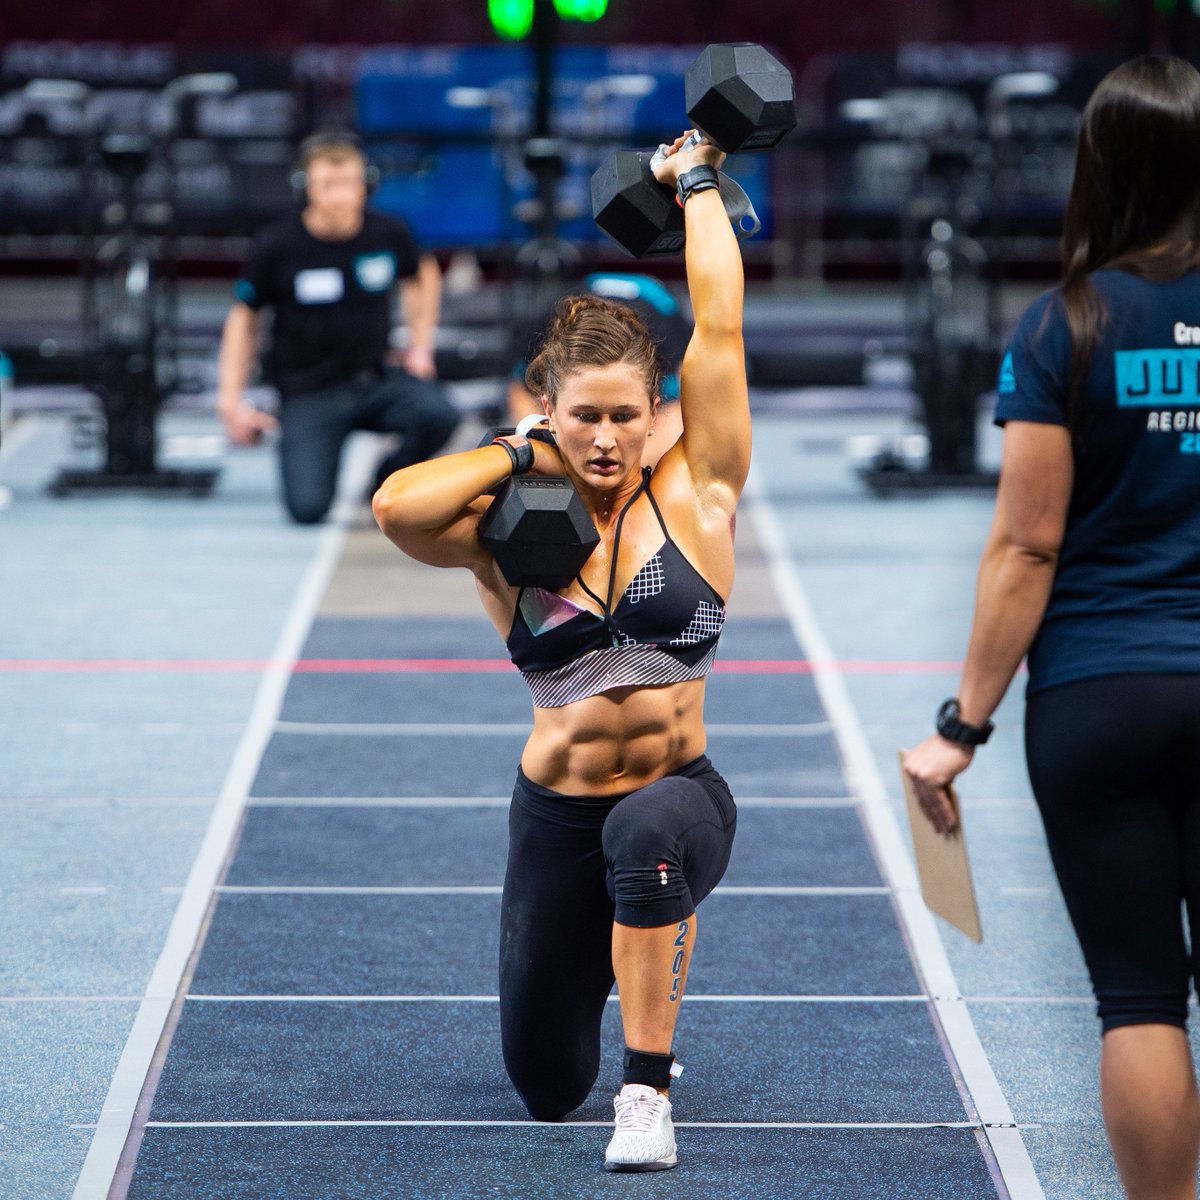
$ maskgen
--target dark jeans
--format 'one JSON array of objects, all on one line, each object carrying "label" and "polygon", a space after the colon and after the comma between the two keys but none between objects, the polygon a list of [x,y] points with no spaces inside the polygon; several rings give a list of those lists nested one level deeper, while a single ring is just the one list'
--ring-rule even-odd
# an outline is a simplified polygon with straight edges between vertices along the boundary
[{"label": "dark jeans", "polygon": [[375,481],[377,487],[391,472],[431,457],[451,437],[459,417],[439,382],[420,380],[399,368],[385,367],[381,372],[368,372],[350,381],[316,391],[284,397],[281,406],[280,460],[285,504],[291,517],[300,524],[322,521],[334,500],[341,452],[348,435],[357,430],[397,434],[402,438],[400,448],[380,462]]},{"label": "dark jeans", "polygon": [[1197,934],[1200,930],[1200,674],[1128,674],[1085,679],[1029,695],[1026,710],[1026,752],[1033,790],[1042,815],[1052,860],[1090,973],[1104,1029],[1143,1023],[1185,1024],[1190,985],[1200,963]]}]

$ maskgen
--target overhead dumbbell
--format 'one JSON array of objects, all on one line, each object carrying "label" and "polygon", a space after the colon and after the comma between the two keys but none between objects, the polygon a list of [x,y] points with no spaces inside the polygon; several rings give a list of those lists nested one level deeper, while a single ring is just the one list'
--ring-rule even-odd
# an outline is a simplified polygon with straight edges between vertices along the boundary
[{"label": "overhead dumbbell", "polygon": [[[570,585],[598,543],[600,537],[571,482],[564,476],[514,475],[497,488],[496,498],[479,522],[478,535],[496,561],[509,585],[516,587],[536,586],[556,591]],[[480,445],[489,445],[498,433],[514,433],[514,429],[489,431]],[[538,437],[543,431],[534,428],[527,436]]]},{"label": "overhead dumbbell", "polygon": [[[753,43],[710,44],[685,73],[685,102],[688,116],[703,138],[728,153],[764,150],[775,146],[795,125],[794,85],[788,68],[761,46]],[[600,228],[635,257],[679,252],[684,243],[684,219],[672,190],[656,181],[650,166],[654,151],[617,150],[591,177],[593,216]],[[747,200],[742,211],[754,216]]]}]

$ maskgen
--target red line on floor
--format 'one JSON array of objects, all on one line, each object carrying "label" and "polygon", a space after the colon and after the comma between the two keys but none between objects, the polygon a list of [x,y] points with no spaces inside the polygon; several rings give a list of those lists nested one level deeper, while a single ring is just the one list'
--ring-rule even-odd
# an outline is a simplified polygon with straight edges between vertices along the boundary
[{"label": "red line on floor", "polygon": [[[158,673],[173,674],[262,673],[270,664],[265,660],[144,659],[9,659],[0,659],[0,673]],[[296,673],[501,673],[516,669],[504,658],[334,658],[297,660],[292,669]],[[956,673],[962,664],[954,660],[875,660],[845,660],[828,664],[846,674],[904,675]],[[717,659],[714,673],[766,675],[812,674],[817,664],[801,659]]]},{"label": "red line on floor", "polygon": [[378,659],[304,659],[297,662],[294,669],[299,673],[495,673],[515,670],[510,660],[498,658],[382,658]]}]

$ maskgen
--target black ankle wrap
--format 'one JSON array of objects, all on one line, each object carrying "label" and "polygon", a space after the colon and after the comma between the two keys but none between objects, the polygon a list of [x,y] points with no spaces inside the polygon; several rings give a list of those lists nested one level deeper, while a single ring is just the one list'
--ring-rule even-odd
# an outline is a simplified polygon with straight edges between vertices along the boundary
[{"label": "black ankle wrap", "polygon": [[625,1047],[623,1062],[623,1084],[641,1084],[660,1089],[668,1088],[672,1080],[671,1069],[674,1062],[674,1055],[638,1051]]}]

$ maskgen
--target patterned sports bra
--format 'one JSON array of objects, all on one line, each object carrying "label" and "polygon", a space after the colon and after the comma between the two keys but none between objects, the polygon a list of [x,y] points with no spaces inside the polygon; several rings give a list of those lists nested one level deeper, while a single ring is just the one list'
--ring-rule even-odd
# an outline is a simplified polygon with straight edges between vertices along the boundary
[{"label": "patterned sports bra", "polygon": [[[673,543],[649,486],[651,468],[644,468],[640,485],[621,510],[616,525],[607,598],[602,600],[577,576],[582,588],[602,606],[602,616],[550,590],[522,588],[505,645],[529,686],[536,707],[560,707],[619,687],[664,685],[701,678],[709,674],[725,618],[725,603]],[[662,546],[638,571],[614,607],[612,601],[621,530],[626,511],[644,490],[666,538]]]}]

